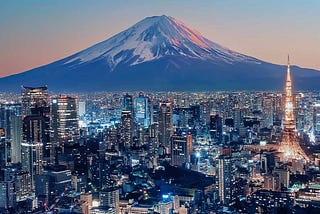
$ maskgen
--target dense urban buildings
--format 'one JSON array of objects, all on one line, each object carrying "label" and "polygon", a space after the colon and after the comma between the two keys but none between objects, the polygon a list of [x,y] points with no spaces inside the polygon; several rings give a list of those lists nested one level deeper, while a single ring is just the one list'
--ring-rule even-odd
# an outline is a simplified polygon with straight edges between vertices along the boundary
[{"label": "dense urban buildings", "polygon": [[319,212],[320,202],[318,195],[320,191],[320,143],[319,118],[320,94],[315,92],[293,92],[289,63],[284,92],[179,92],[83,93],[63,95],[51,94],[47,87],[22,87],[21,96],[2,96],[0,111],[0,213],[161,213],[286,213]]}]

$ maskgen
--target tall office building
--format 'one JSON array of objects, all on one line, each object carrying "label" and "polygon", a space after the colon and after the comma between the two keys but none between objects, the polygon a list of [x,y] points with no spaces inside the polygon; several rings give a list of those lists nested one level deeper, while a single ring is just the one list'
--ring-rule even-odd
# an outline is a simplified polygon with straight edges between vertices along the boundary
[{"label": "tall office building", "polygon": [[132,114],[134,113],[133,110],[133,99],[131,95],[127,94],[123,96],[122,101],[122,110],[127,110],[131,112]]},{"label": "tall office building", "polygon": [[[0,208],[2,208],[6,210],[10,209],[14,209],[16,205],[16,197],[14,181],[0,181]],[[8,211],[3,213],[13,213]]]},{"label": "tall office building", "polygon": [[0,128],[0,169],[4,168],[5,166],[9,165],[10,161],[10,146],[9,141],[7,141],[5,137],[5,133],[3,128]]},{"label": "tall office building", "polygon": [[171,138],[171,164],[175,166],[181,166],[186,163],[189,162],[190,162],[190,157],[192,149],[192,138],[191,134],[186,135],[188,136],[183,136],[173,135]]},{"label": "tall office building", "polygon": [[143,127],[147,128],[150,124],[150,115],[149,100],[148,98],[142,95],[141,95],[135,99],[135,119],[138,124]]},{"label": "tall office building", "polygon": [[77,138],[78,138],[79,134],[79,128],[78,121],[79,123],[78,108],[78,101],[77,97],[72,97],[61,95],[58,97],[52,98],[50,108],[51,106],[51,126],[52,132],[51,139],[52,145],[51,156],[51,160],[55,155],[57,146],[59,145],[63,146],[65,144],[74,143]]},{"label": "tall office building", "polygon": [[281,187],[283,187],[288,188],[290,184],[290,171],[286,169],[278,168],[276,168],[273,172],[279,179],[279,183]]},{"label": "tall office building", "polygon": [[114,208],[116,211],[117,214],[119,211],[119,188],[117,187],[112,187],[101,191],[100,194],[100,196],[101,206],[105,206]]},{"label": "tall office building", "polygon": [[218,159],[218,176],[219,194],[220,202],[223,204],[228,205],[232,203],[232,186],[234,181],[232,161],[231,156],[227,155],[221,155]]},{"label": "tall office building", "polygon": [[86,102],[84,101],[79,101],[78,104],[79,102],[78,106],[79,106],[78,110],[79,114],[80,117],[84,116],[86,113]]},{"label": "tall office building", "polygon": [[17,200],[20,201],[25,200],[29,195],[32,189],[31,184],[31,178],[29,172],[23,171],[18,171],[15,176],[16,176],[16,192]]},{"label": "tall office building", "polygon": [[15,213],[16,201],[16,192],[19,191],[16,187],[16,184],[17,180],[15,175],[16,173],[16,168],[8,166],[4,167],[1,167],[0,170],[0,213]]},{"label": "tall office building", "polygon": [[34,187],[34,179],[35,175],[41,174],[43,170],[44,158],[44,151],[43,147],[45,142],[49,142],[49,132],[46,130],[49,130],[49,118],[47,117],[40,116],[35,115],[27,116],[23,119],[23,140],[21,145],[22,151],[21,157],[22,159],[22,166],[23,170],[30,172],[33,189]]},{"label": "tall office building", "polygon": [[263,106],[262,104],[263,111],[261,123],[260,127],[268,127],[268,128],[272,126],[273,125],[274,117],[273,119],[274,113],[274,107],[273,97],[269,96],[264,96],[263,99]]},{"label": "tall office building", "polygon": [[170,154],[170,138],[173,134],[173,115],[171,103],[160,103],[159,108],[159,142],[163,147],[164,145]]},{"label": "tall office building", "polygon": [[60,196],[66,189],[71,187],[71,171],[66,167],[62,165],[54,165],[56,166],[49,167],[40,175],[36,177],[36,182],[37,188],[35,191],[36,196],[46,196],[45,202],[47,203],[51,203],[55,196]]},{"label": "tall office building", "polygon": [[120,135],[121,140],[120,141],[122,145],[122,146],[126,147],[130,147],[132,143],[132,115],[131,111],[127,110],[123,110],[121,114],[121,131]]},{"label": "tall office building", "polygon": [[234,124],[234,129],[238,130],[239,132],[240,128],[242,121],[242,116],[241,112],[242,113],[240,108],[237,104],[234,108],[233,116]]},{"label": "tall office building", "polygon": [[23,118],[22,132],[21,155],[22,169],[30,173],[31,184],[33,191],[35,189],[34,182],[35,176],[41,174],[43,170],[43,166],[45,158],[50,156],[50,112],[48,94],[48,90],[46,86],[42,87],[30,87],[22,86],[22,91],[21,95],[22,103],[22,120]]},{"label": "tall office building", "polygon": [[11,163],[17,163],[21,162],[21,149],[22,127],[21,106],[21,104],[13,103],[7,103],[5,104],[1,104],[0,113],[0,127],[4,129],[5,137],[6,141],[10,142],[10,151]]},{"label": "tall office building", "polygon": [[41,87],[32,87],[22,86],[22,115],[25,116],[43,113],[48,113],[46,114],[50,113],[44,109],[49,107],[49,103],[48,94],[48,90],[47,86]]},{"label": "tall office building", "polygon": [[312,120],[313,129],[316,136],[319,136],[320,134],[320,104],[318,103],[317,103],[313,105]]},{"label": "tall office building", "polygon": [[210,132],[212,140],[214,140],[214,142],[219,144],[222,143],[223,127],[223,119],[220,115],[216,114],[214,115],[210,115]]}]

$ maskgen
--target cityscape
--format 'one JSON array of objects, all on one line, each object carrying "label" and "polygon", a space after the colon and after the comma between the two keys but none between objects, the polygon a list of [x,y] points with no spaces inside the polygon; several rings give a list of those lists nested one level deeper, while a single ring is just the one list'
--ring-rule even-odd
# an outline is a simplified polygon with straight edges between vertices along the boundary
[{"label": "cityscape", "polygon": [[1,195],[0,204],[3,212],[18,213],[32,212],[37,213],[229,213],[286,213],[301,212],[305,209],[318,210],[320,199],[319,175],[320,153],[319,147],[320,131],[320,98],[318,93],[293,93],[289,61],[284,92],[211,92],[97,93],[91,94],[49,95],[47,86],[37,87],[21,86],[21,96],[2,94],[0,114],[1,118]]},{"label": "cityscape", "polygon": [[[176,18],[165,15],[155,15],[143,19],[125,30],[79,52],[58,60],[20,73],[14,74],[14,62],[8,74],[1,73],[0,84],[0,214],[22,213],[57,214],[64,213],[83,214],[204,214],[235,213],[239,214],[270,213],[320,213],[320,95],[319,91],[320,71],[315,67],[309,69],[295,65],[291,54],[282,59],[283,65],[268,62],[231,50],[211,41]],[[176,5],[170,1],[170,8]]]}]

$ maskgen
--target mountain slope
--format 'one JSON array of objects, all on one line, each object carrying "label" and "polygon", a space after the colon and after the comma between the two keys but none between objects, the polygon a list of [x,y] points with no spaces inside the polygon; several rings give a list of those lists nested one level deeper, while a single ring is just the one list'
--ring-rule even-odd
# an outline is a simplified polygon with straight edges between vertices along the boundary
[{"label": "mountain slope", "polygon": [[[282,89],[286,69],[285,66],[274,65],[228,49],[205,38],[198,32],[191,29],[175,18],[164,16],[156,16],[146,18],[124,31],[104,41],[66,58],[44,66],[19,74],[0,79],[0,90],[18,90],[20,85],[48,85],[51,90],[87,91],[110,90],[116,91],[129,90],[257,90]],[[320,88],[316,82],[320,79],[320,73],[314,70],[292,67],[294,84],[297,89],[311,89]]]}]

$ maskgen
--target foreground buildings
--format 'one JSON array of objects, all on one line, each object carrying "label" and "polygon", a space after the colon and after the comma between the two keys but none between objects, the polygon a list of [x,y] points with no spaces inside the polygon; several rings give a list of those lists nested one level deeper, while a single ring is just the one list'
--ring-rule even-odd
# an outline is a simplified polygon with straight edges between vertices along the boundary
[{"label": "foreground buildings", "polygon": [[319,118],[320,94],[308,92],[293,93],[289,64],[284,92],[197,92],[112,93],[78,94],[60,95],[50,94],[47,87],[23,87],[21,95],[15,96],[2,94],[0,110],[0,213],[64,213],[68,212],[81,213],[253,213],[319,212],[320,202],[320,145]]}]

